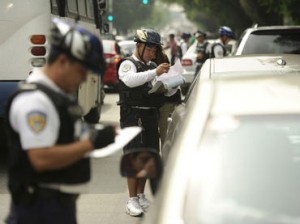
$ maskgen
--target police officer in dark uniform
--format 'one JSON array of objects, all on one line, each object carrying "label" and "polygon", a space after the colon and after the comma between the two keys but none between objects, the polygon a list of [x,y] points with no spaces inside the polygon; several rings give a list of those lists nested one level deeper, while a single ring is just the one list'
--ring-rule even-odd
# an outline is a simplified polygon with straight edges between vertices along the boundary
[{"label": "police officer in dark uniform", "polygon": [[87,154],[94,149],[103,147],[113,142],[115,135],[115,129],[111,126],[107,126],[99,130],[93,128],[83,121],[81,110],[72,94],[87,77],[87,70],[103,74],[105,67],[102,44],[97,37],[75,24],[68,24],[56,18],[53,22],[50,38],[51,47],[47,63],[42,69],[35,69],[25,82],[9,100],[6,110],[7,136],[9,152],[9,181],[8,185],[12,200],[10,211],[5,223],[14,224],[39,224],[43,223],[56,224],[76,224],[76,200],[90,179],[90,161]]},{"label": "police officer in dark uniform", "polygon": [[196,52],[196,65],[195,76],[197,75],[203,64],[209,57],[210,53],[209,52],[209,43],[206,39],[207,37],[206,33],[201,31],[197,31],[195,34],[195,38],[197,39]]},{"label": "police officer in dark uniform", "polygon": [[[120,62],[118,72],[119,84],[119,88],[120,122],[121,128],[132,126],[141,126],[143,129],[142,133],[130,142],[123,150],[128,150],[141,147],[148,147],[153,148],[159,151],[158,112],[159,107],[164,103],[164,95],[159,93],[147,94],[156,78],[156,77],[168,71],[170,66],[168,63],[163,63],[157,66],[152,61],[156,56],[157,49],[161,49],[161,40],[160,36],[156,31],[149,29],[136,30],[134,41],[137,42],[135,51],[131,57],[126,58]],[[144,190],[146,179],[142,179],[128,178],[129,199],[126,205],[126,212],[132,216],[139,216],[146,210],[149,205],[149,201],[145,197]]]}]

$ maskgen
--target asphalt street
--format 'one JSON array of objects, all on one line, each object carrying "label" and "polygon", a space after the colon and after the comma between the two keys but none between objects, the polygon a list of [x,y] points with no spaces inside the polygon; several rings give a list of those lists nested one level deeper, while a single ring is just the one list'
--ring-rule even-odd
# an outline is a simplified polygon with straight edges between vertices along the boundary
[{"label": "asphalt street", "polygon": [[[101,223],[106,224],[137,224],[141,222],[141,218],[131,217],[125,213],[125,205],[128,195],[126,179],[120,176],[119,167],[120,159],[122,155],[121,151],[105,158],[95,159],[92,160],[92,180],[88,187],[88,192],[81,195],[77,204],[77,216],[79,224],[97,224]],[[114,124],[117,126],[119,125],[119,107],[115,104],[119,96],[115,93],[107,93],[105,97],[101,115],[100,122]],[[6,185],[6,168],[2,165],[0,169],[0,223],[3,223],[9,208],[9,196]],[[146,194],[151,198],[149,186],[146,186]]]}]

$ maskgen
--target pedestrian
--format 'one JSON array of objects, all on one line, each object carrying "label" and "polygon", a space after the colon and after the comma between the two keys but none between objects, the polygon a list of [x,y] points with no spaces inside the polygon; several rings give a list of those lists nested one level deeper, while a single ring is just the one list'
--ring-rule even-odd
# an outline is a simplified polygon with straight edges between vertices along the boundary
[{"label": "pedestrian", "polygon": [[191,35],[189,32],[183,32],[181,36],[182,40],[180,44],[182,55],[183,56],[187,51],[190,45],[190,41]]},{"label": "pedestrian", "polygon": [[[159,128],[161,147],[161,152],[163,160],[166,161],[167,155],[167,153],[163,151],[163,145],[164,145],[167,133],[168,123],[168,119],[171,115],[173,112],[175,108],[181,101],[181,91],[180,87],[178,87],[170,90],[165,94],[164,98],[165,97],[163,105],[159,108]],[[155,59],[152,61],[159,65],[163,63],[169,63],[169,60],[167,56],[162,48],[158,48]]]},{"label": "pedestrian", "polygon": [[[132,126],[139,126],[143,128],[142,133],[132,140],[128,145],[124,147],[124,152],[134,149],[143,147],[152,148],[159,151],[159,139],[158,124],[159,108],[163,103],[164,98],[163,93],[158,93],[148,94],[148,92],[152,86],[152,81],[158,76],[169,71],[170,64],[164,63],[157,66],[152,61],[156,56],[157,49],[161,47],[161,39],[159,34],[155,31],[151,29],[140,29],[136,31],[134,39],[136,43],[136,47],[132,56],[121,60],[119,66],[118,72],[119,84],[119,100],[118,104],[120,105],[120,124],[121,128]],[[146,180],[145,178],[136,179],[128,176],[127,180],[129,193],[129,198],[126,204],[126,213],[132,216],[139,216],[143,214],[149,206],[149,201],[145,196],[144,191]]]},{"label": "pedestrian", "polygon": [[180,58],[179,52],[179,48],[180,48],[177,43],[175,39],[175,35],[173,34],[169,34],[169,40],[167,42],[165,47],[163,48],[166,49],[170,49],[170,52],[171,56],[170,54],[171,58],[170,56],[171,65],[174,65],[176,60],[179,58]]},{"label": "pedestrian", "polygon": [[100,130],[93,128],[83,120],[81,110],[73,94],[86,79],[88,70],[103,75],[105,67],[102,44],[98,38],[76,24],[66,23],[59,19],[55,19],[50,34],[50,48],[47,62],[43,68],[34,70],[8,102],[6,109],[6,126],[9,154],[8,185],[12,200],[9,214],[6,220],[7,224],[54,224],[76,224],[76,200],[90,179],[90,159],[86,155],[94,149],[103,147],[113,142],[115,135],[115,128],[111,126],[106,126]]},{"label": "pedestrian", "polygon": [[198,30],[195,34],[195,37],[197,41],[196,50],[196,68],[194,77],[195,76],[196,76],[201,68],[204,62],[209,58],[210,54],[210,47],[209,43],[206,38],[208,38],[207,37],[206,33]]},{"label": "pedestrian", "polygon": [[226,45],[233,39],[234,35],[234,34],[230,27],[225,26],[221,26],[219,29],[218,34],[219,32],[219,37],[217,41],[211,45],[210,56],[210,58],[216,58],[223,57],[229,55],[230,51],[229,53],[226,49]]}]

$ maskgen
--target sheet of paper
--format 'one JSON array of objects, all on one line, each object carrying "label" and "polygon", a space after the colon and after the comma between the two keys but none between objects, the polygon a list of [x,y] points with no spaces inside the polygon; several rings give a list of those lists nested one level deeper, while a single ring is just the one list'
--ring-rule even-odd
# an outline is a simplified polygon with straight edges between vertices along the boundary
[{"label": "sheet of paper", "polygon": [[143,130],[141,129],[143,128],[135,126],[133,127],[129,127],[122,129],[119,130],[117,135],[115,138],[115,142],[103,148],[99,149],[97,149],[89,153],[88,156],[92,158],[102,158],[110,155],[120,150],[126,145]]},{"label": "sheet of paper", "polygon": [[173,66],[171,66],[168,72],[169,73],[163,73],[162,75],[158,76],[156,80],[158,81],[162,81],[166,79],[168,79],[172,77],[180,75],[181,76],[183,72],[183,68],[179,59],[178,59]]}]

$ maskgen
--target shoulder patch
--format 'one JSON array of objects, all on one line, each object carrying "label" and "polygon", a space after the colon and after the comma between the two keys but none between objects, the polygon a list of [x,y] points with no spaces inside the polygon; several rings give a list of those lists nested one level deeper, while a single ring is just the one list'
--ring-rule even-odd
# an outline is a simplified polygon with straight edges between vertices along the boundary
[{"label": "shoulder patch", "polygon": [[38,111],[31,111],[27,116],[27,123],[30,128],[33,132],[38,133],[42,131],[45,128],[46,124],[46,117],[47,117],[45,113]]},{"label": "shoulder patch", "polygon": [[122,68],[122,72],[127,72],[131,69],[131,65],[129,64],[125,64]]}]

